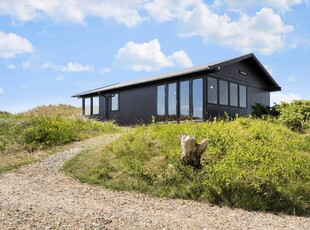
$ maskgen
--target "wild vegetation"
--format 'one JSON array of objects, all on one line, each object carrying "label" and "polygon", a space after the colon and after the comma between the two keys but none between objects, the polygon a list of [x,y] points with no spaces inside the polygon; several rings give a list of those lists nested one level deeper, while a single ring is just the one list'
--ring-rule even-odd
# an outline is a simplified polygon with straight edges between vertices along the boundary
[{"label": "wild vegetation", "polygon": [[2,172],[36,160],[39,157],[33,153],[39,150],[45,150],[57,146],[63,145],[71,142],[85,139],[103,133],[109,133],[118,131],[118,127],[112,123],[104,123],[84,118],[81,116],[76,115],[77,108],[71,106],[61,105],[59,106],[45,106],[36,108],[25,113],[17,114],[12,114],[5,112],[0,112],[0,155],[1,159],[0,168],[0,172]]},{"label": "wild vegetation", "polygon": [[[216,204],[223,204],[233,207],[238,207],[250,210],[257,210],[310,216],[310,137],[308,133],[309,115],[305,120],[303,127],[303,133],[293,131],[287,122],[282,110],[278,120],[272,119],[237,118],[229,121],[195,123],[190,121],[182,123],[156,124],[138,127],[106,148],[94,149],[81,153],[65,164],[64,170],[83,182],[100,185],[117,190],[134,190],[162,197],[192,199],[206,201]],[[198,170],[182,164],[180,140],[176,137],[180,134],[193,134],[199,142],[204,138],[211,138],[211,143],[202,159],[202,168]],[[283,106],[280,108],[287,108],[295,114],[295,108]],[[309,105],[305,110],[309,112]],[[297,115],[295,119],[301,119]]]}]

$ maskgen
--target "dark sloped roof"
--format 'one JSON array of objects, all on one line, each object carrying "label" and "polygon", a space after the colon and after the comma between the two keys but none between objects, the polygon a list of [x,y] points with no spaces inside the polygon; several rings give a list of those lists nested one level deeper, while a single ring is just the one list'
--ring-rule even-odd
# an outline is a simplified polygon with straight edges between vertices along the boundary
[{"label": "dark sloped roof", "polygon": [[110,85],[87,91],[73,95],[72,97],[80,97],[98,93],[100,92],[104,92],[123,88],[131,86],[154,82],[162,80],[171,78],[178,77],[207,70],[214,70],[221,67],[239,62],[248,59],[252,58],[259,67],[270,81],[273,85],[270,87],[272,91],[276,91],[281,90],[281,88],[255,56],[253,53],[251,53],[239,57],[222,61],[196,66],[172,72],[148,77],[136,80],[129,81],[120,83],[117,83]]}]

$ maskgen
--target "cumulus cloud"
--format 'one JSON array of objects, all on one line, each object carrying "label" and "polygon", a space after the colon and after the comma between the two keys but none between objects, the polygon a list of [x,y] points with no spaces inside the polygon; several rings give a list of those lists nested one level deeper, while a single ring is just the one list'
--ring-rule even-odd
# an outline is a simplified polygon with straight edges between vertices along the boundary
[{"label": "cumulus cloud", "polygon": [[219,0],[215,2],[217,6],[222,5],[224,5],[230,9],[234,11],[243,11],[249,8],[256,7],[269,7],[282,11],[286,11],[290,10],[292,6],[296,5],[301,4],[307,0],[253,0],[249,1],[231,0]]},{"label": "cumulus cloud", "polygon": [[13,64],[10,64],[6,65],[6,68],[11,70],[15,70],[16,68],[17,67]]},{"label": "cumulus cloud", "polygon": [[1,0],[0,5],[0,14],[10,15],[21,21],[28,21],[40,18],[48,17],[51,18],[57,22],[63,22],[84,23],[85,18],[89,16],[94,16],[106,19],[113,19],[119,23],[131,27],[138,24],[143,20],[138,11],[141,4],[141,0],[120,0],[116,1],[106,0],[101,1],[93,0],[84,1],[76,0],[47,0],[43,1],[25,0],[21,0],[12,2],[12,0]]},{"label": "cumulus cloud", "polygon": [[154,20],[158,22],[164,22],[173,20],[184,16],[190,12],[196,5],[204,3],[200,0],[177,0],[173,1],[161,0],[153,0],[155,1],[150,1],[145,3],[144,6],[145,9],[148,13],[150,17]]},{"label": "cumulus cloud", "polygon": [[60,66],[60,70],[64,72],[84,72],[91,71],[95,68],[91,65],[87,64],[88,65],[83,65],[76,62],[74,63],[70,62],[65,66]]},{"label": "cumulus cloud", "polygon": [[4,91],[2,87],[0,87],[0,94],[3,94],[4,92]]},{"label": "cumulus cloud", "polygon": [[292,102],[294,100],[300,100],[301,98],[300,96],[292,93],[285,94],[280,92],[273,92],[275,93],[271,93],[270,104],[273,105],[274,103],[279,104],[282,102]]},{"label": "cumulus cloud", "polygon": [[218,43],[224,46],[231,47],[242,52],[252,52],[257,51],[265,55],[269,55],[274,52],[283,49],[285,46],[285,35],[293,30],[293,27],[289,25],[284,25],[281,18],[278,14],[275,14],[273,10],[269,8],[263,8],[253,16],[251,17],[243,13],[237,20],[233,20],[226,14],[220,15],[215,13],[205,4],[200,4],[190,13],[181,19],[183,23],[182,24],[180,35],[185,37],[198,36],[203,37],[204,41],[208,43]]},{"label": "cumulus cloud", "polygon": [[135,71],[148,71],[146,72],[155,71],[161,69],[161,68],[178,66],[183,67],[191,67],[192,63],[191,59],[187,56],[186,52],[182,50],[174,52],[173,54],[166,56],[161,50],[160,44],[156,38],[152,40],[144,43],[136,43],[132,41],[128,42],[124,47],[119,49],[116,55],[116,60],[118,64],[127,69]]},{"label": "cumulus cloud", "polygon": [[[31,0],[23,0],[15,1],[13,5],[11,0],[0,0],[0,15],[9,15],[22,21],[26,21],[48,17],[57,22],[62,22],[85,23],[87,17],[97,17],[107,20],[112,20],[129,27],[134,27],[145,21],[154,21],[162,23],[175,20],[180,30],[179,36],[201,36],[206,43],[215,43],[223,46],[230,47],[242,52],[258,52],[267,55],[280,50],[286,46],[286,36],[293,30],[293,26],[284,24],[278,11],[285,11],[290,10],[292,6],[307,2],[309,0],[253,0],[249,1],[231,0],[216,0],[212,1],[208,4],[202,0],[119,0],[118,1],[106,0],[99,1],[95,0],[82,1],[76,0],[47,0],[43,2]],[[259,11],[254,14],[249,15],[246,12],[249,7]],[[239,11],[239,16],[231,17],[230,11]],[[228,10],[226,14],[217,13],[223,10]]]},{"label": "cumulus cloud", "polygon": [[88,65],[83,65],[79,63],[75,62],[70,62],[66,65],[57,65],[52,62],[47,62],[41,65],[42,70],[43,69],[52,69],[56,71],[67,72],[86,72],[94,70],[94,69],[93,65],[87,64]]},{"label": "cumulus cloud", "polygon": [[19,36],[13,33],[5,33],[1,31],[0,32],[0,57],[3,58],[12,58],[19,54],[28,53],[32,53],[33,51],[33,47],[31,43],[26,39]]}]

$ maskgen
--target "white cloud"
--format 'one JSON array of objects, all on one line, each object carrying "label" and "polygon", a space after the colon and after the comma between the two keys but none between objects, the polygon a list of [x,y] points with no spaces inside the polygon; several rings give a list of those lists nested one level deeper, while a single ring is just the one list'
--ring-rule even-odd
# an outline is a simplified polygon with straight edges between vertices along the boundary
[{"label": "white cloud", "polygon": [[11,70],[15,70],[16,68],[17,67],[13,64],[10,64],[6,65],[6,68]]},{"label": "white cloud", "polygon": [[60,76],[56,78],[56,81],[64,81],[64,77],[62,76]]},{"label": "white cloud", "polygon": [[22,68],[26,70],[27,70],[31,69],[33,65],[32,64],[30,61],[26,61],[22,63]]},{"label": "white cloud", "polygon": [[288,82],[297,82],[297,81],[296,77],[292,76],[289,76],[287,79]]},{"label": "white cloud", "polygon": [[19,36],[13,33],[8,33],[8,34],[1,31],[0,32],[0,57],[3,58],[12,58],[16,56],[18,54],[28,53],[32,53],[33,51],[33,47],[31,43],[26,39]]},{"label": "white cloud", "polygon": [[60,66],[60,70],[64,72],[84,72],[91,71],[95,68],[91,65],[87,64],[88,65],[83,65],[76,62],[74,63],[70,62],[65,66]]},{"label": "white cloud", "polygon": [[45,63],[41,65],[42,70],[43,69],[47,69],[52,68],[52,69],[56,67],[55,66],[52,62],[45,62]]},{"label": "white cloud", "polygon": [[84,23],[86,17],[90,16],[94,16],[102,18],[106,20],[109,19],[113,19],[119,23],[131,27],[137,25],[143,20],[138,11],[141,6],[142,2],[141,0],[116,0],[118,1],[105,0],[101,1],[95,0],[82,1],[78,0],[47,0],[43,1],[29,0],[20,0],[12,2],[12,0],[1,0],[0,5],[0,14],[13,16],[14,17],[21,21],[27,21],[45,17],[49,17],[58,22],[63,22]]},{"label": "white cloud", "polygon": [[300,96],[295,94],[291,93],[286,94],[278,92],[273,92],[275,93],[271,93],[270,98],[271,96],[270,101],[271,103],[269,104],[273,105],[274,103],[279,104],[282,102],[292,102],[294,100],[300,100],[301,98]]},{"label": "white cloud", "polygon": [[88,65],[90,64],[85,65],[79,64],[81,63],[74,62],[70,62],[66,65],[57,65],[51,62],[47,62],[41,65],[42,70],[43,69],[52,69],[56,71],[67,72],[86,72],[94,70],[94,69],[93,65]]},{"label": "white cloud", "polygon": [[227,14],[219,15],[210,10],[206,4],[198,4],[195,9],[180,19],[182,22],[180,35],[189,37],[192,36],[199,36],[203,37],[204,41],[208,43],[217,43],[227,47],[231,47],[242,52],[252,52],[257,51],[265,55],[269,55],[274,52],[283,49],[285,46],[285,35],[293,30],[293,27],[289,25],[284,25],[281,18],[278,14],[275,14],[273,10],[269,8],[263,8],[253,16],[251,17],[245,14],[240,15],[239,20],[232,20]]},{"label": "white cloud", "polygon": [[102,67],[104,68],[100,68],[100,70],[99,70],[101,75],[104,75],[112,71],[111,70],[109,67]]},{"label": "white cloud", "polygon": [[249,8],[256,7],[270,7],[276,9],[276,10],[285,11],[291,10],[292,6],[301,4],[307,1],[305,0],[253,0],[249,1],[231,0],[223,0],[221,1],[217,1],[217,6],[220,5],[225,5],[229,9],[235,11],[243,11]]},{"label": "white cloud", "polygon": [[155,0],[153,1],[145,2],[144,7],[152,19],[156,21],[161,22],[170,21],[176,19],[185,15],[191,11],[191,9],[197,5],[202,3],[202,1],[200,0],[177,0],[173,1],[161,0]]},{"label": "white cloud", "polygon": [[0,87],[0,94],[3,94],[4,92],[4,91],[2,87]]},{"label": "white cloud", "polygon": [[192,67],[192,62],[188,56],[187,56],[186,52],[182,50],[174,52],[173,54],[166,56],[161,50],[160,44],[156,38],[150,41],[140,44],[141,43],[136,43],[132,41],[128,42],[124,47],[119,49],[116,55],[116,59],[119,65],[123,66],[124,68],[129,69],[135,71],[148,71],[146,72],[155,71],[161,69],[161,68],[178,66],[183,67]]}]

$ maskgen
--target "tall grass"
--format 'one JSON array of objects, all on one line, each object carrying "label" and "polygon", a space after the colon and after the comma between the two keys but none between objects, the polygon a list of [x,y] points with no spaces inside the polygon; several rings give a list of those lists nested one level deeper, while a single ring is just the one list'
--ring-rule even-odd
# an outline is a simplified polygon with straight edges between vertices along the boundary
[{"label": "tall grass", "polygon": [[0,151],[5,152],[24,150],[33,151],[37,149],[42,149],[58,145],[60,145],[87,138],[103,132],[114,132],[118,130],[117,126],[112,123],[104,123],[84,118],[80,116],[69,117],[53,116],[40,116],[19,114],[19,115],[0,115]]},{"label": "tall grass", "polygon": [[0,112],[0,173],[7,171],[38,160],[49,154],[49,152],[58,147],[71,142],[82,140],[87,138],[105,133],[116,133],[120,128],[111,122],[104,123],[84,118],[75,114],[74,112],[77,108],[65,105],[60,105],[58,106],[41,106],[25,113],[13,115],[7,112]]},{"label": "tall grass", "polygon": [[[244,118],[240,118],[230,122],[204,123],[197,123],[187,122],[179,124],[155,124],[136,128],[134,132],[128,134],[106,148],[101,150],[85,152],[66,164],[65,170],[84,182],[102,185],[116,190],[135,190],[158,196],[201,200],[205,200],[215,204],[223,204],[234,207],[239,207],[249,210],[256,210],[278,212],[301,215],[310,215],[310,139],[309,135],[292,132],[284,126],[266,121]],[[198,170],[182,164],[180,159],[181,149],[177,136],[180,134],[193,134],[200,141],[204,138],[210,138],[212,142],[203,157],[202,169]],[[97,160],[88,164],[88,159],[95,155]]]}]

